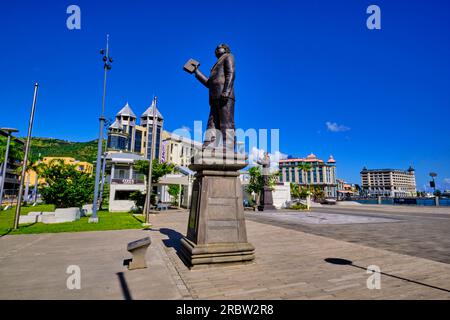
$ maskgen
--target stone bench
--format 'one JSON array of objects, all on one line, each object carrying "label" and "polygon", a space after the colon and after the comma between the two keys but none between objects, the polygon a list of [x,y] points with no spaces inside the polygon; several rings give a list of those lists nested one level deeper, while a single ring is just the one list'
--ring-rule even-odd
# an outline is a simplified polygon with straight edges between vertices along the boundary
[{"label": "stone bench", "polygon": [[91,216],[93,212],[92,210],[93,208],[93,204],[86,204],[82,206],[83,214],[83,216]]},{"label": "stone bench", "polygon": [[168,210],[168,209],[170,205],[169,203],[159,203],[156,208],[161,211],[164,210]]},{"label": "stone bench", "polygon": [[19,218],[19,224],[29,224],[38,222],[38,215],[20,215]]},{"label": "stone bench", "polygon": [[28,215],[21,215],[19,218],[19,224],[26,224],[40,222],[47,224],[60,223],[71,222],[79,220],[81,215],[79,208],[73,207],[75,208],[60,208],[55,210],[55,212],[29,212]]},{"label": "stone bench", "polygon": [[133,257],[131,261],[129,262],[128,267],[129,270],[145,268],[147,268],[146,260],[145,257],[147,249],[151,243],[151,241],[150,237],[146,237],[141,239],[128,243],[127,248],[127,250],[131,253]]}]

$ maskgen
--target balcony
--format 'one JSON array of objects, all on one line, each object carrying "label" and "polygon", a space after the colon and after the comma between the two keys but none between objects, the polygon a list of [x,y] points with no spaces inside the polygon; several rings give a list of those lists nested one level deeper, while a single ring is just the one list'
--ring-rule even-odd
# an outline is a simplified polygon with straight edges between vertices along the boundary
[{"label": "balcony", "polygon": [[114,184],[144,184],[145,182],[145,175],[138,173],[137,173],[133,171],[130,176],[130,170],[128,169],[119,169],[114,172],[114,174],[111,178],[111,183]]}]

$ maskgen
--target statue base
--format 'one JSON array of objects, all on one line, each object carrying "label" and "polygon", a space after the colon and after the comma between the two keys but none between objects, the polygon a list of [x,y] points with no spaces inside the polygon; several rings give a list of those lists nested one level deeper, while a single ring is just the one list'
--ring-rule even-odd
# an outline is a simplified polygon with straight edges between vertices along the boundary
[{"label": "statue base", "polygon": [[239,170],[244,168],[247,164],[245,155],[238,154],[216,150],[215,152],[200,152],[192,158],[192,164],[188,167],[196,173],[196,179],[193,186],[191,205],[188,224],[187,236],[181,240],[181,254],[190,269],[197,269],[206,267],[248,263],[255,259],[255,249],[253,245],[247,242],[247,238],[244,213],[242,189],[239,177]]},{"label": "statue base", "polygon": [[276,208],[273,204],[273,201],[272,190],[270,187],[266,186],[263,187],[263,192],[260,200],[260,204],[258,206],[258,211],[272,210],[276,210]]}]

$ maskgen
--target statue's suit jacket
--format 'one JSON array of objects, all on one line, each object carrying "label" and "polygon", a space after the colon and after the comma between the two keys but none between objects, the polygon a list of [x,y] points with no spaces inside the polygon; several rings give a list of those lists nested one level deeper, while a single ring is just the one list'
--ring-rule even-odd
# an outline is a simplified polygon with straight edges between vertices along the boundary
[{"label": "statue's suit jacket", "polygon": [[210,104],[215,100],[220,99],[222,92],[223,92],[230,98],[234,100],[235,98],[234,90],[235,68],[235,63],[234,56],[230,53],[225,53],[217,60],[216,64],[212,67],[209,78],[200,73],[196,76],[205,86],[209,88],[209,96]]}]

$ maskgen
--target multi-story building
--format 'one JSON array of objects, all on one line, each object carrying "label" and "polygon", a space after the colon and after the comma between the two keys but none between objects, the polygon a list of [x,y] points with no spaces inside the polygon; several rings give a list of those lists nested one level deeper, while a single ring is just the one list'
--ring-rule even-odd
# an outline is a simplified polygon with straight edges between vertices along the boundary
[{"label": "multi-story building", "polygon": [[338,200],[348,199],[349,198],[353,196],[358,195],[358,191],[356,185],[354,184],[347,183],[345,180],[341,179],[337,179],[337,196]]},{"label": "multi-story building", "polygon": [[416,188],[415,171],[411,166],[408,170],[388,169],[367,169],[365,166],[360,173],[361,177],[362,187],[363,194],[370,197],[375,197],[379,196],[386,197],[407,197],[416,196],[417,192]]},{"label": "multi-story building", "polygon": [[[19,176],[17,170],[21,163],[21,159],[16,159],[11,151],[13,142],[23,149],[25,144],[22,140],[11,135],[11,142],[9,155],[6,168],[4,185],[3,192],[3,204],[13,202],[18,193],[20,182]],[[3,175],[4,166],[4,162],[0,162],[0,183]],[[6,146],[6,138],[9,134],[0,129],[0,136],[5,137],[4,142]]]},{"label": "multi-story building", "polygon": [[[54,160],[61,160],[67,165],[74,165],[76,170],[86,173],[91,174],[93,173],[93,166],[90,162],[76,160],[75,158],[69,157],[45,157],[41,160],[39,162],[47,164]],[[34,170],[29,169],[26,174],[25,179],[25,183],[31,186],[35,185],[36,183],[40,184],[45,183],[45,178],[39,178]]]},{"label": "multi-story building", "polygon": [[191,162],[191,158],[196,152],[201,151],[202,147],[202,143],[195,141],[185,137],[180,136],[176,134],[165,131],[163,131],[162,138],[162,149],[161,160],[172,163],[179,166],[188,167]]},{"label": "multi-story building", "polygon": [[139,124],[135,114],[128,103],[117,113],[116,118],[109,128],[107,144],[107,165],[106,170],[109,174],[108,181],[110,182],[109,211],[128,211],[135,205],[130,199],[130,193],[137,191],[145,192],[145,176],[137,172],[134,167],[136,161],[150,158],[151,154],[153,127],[153,112],[155,112],[155,158],[162,162],[168,162],[177,166],[177,173],[171,174],[161,178],[158,183],[153,185],[153,191],[157,196],[159,201],[168,202],[170,198],[167,192],[167,185],[176,184],[183,186],[180,201],[184,206],[188,206],[192,190],[193,172],[186,167],[190,164],[191,156],[202,147],[201,143],[173,134],[163,130],[164,117],[156,108],[156,97],[149,108],[141,115]]},{"label": "multi-story building", "polygon": [[136,121],[136,116],[132,110],[128,103],[117,113],[116,118],[109,128],[107,147],[109,151],[128,152],[135,153],[143,156],[147,159],[150,159],[151,154],[153,127],[153,113],[155,107],[156,129],[155,150],[154,157],[158,159],[161,157],[161,151],[163,123],[164,120],[161,114],[157,109],[156,104],[156,97],[150,107],[140,116],[140,125]]},{"label": "multi-story building", "polygon": [[[285,183],[285,182],[294,183],[304,186],[319,186],[323,188],[326,197],[337,197],[336,166],[336,162],[331,154],[329,158],[326,162],[318,158],[312,153],[305,158],[290,158],[279,161],[280,174],[279,175],[279,181]],[[310,170],[303,170],[301,164],[310,164]]]}]

